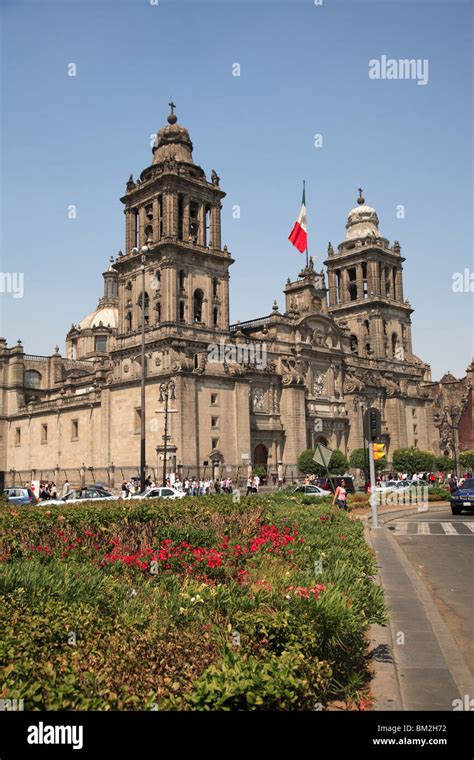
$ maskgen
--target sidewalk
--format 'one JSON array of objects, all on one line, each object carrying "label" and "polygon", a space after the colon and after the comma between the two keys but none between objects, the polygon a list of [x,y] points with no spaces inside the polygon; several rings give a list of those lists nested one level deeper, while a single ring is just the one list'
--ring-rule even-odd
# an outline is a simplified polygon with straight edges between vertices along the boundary
[{"label": "sidewalk", "polygon": [[382,517],[382,526],[376,529],[365,528],[367,540],[377,554],[378,581],[384,590],[387,604],[389,608],[390,622],[388,627],[373,626],[370,633],[374,670],[374,678],[372,684],[376,710],[453,710],[453,699],[464,699],[465,694],[474,695],[474,681],[450,632],[440,615],[427,589],[410,564],[391,532],[384,526]]}]

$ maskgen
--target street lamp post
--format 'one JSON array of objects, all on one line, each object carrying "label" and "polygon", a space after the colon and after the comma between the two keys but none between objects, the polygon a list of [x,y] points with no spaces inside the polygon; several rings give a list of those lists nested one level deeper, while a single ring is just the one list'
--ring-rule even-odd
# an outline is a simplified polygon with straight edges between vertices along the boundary
[{"label": "street lamp post", "polygon": [[165,488],[166,484],[166,471],[167,449],[167,443],[170,436],[168,436],[168,403],[170,397],[173,401],[175,398],[175,383],[171,380],[166,383],[160,383],[160,391],[159,402],[165,402],[164,415],[164,436],[163,434],[164,446],[163,473],[162,484]]},{"label": "street lamp post", "polygon": [[364,428],[364,413],[365,409],[363,400],[356,397],[354,400],[354,406],[356,410],[360,409],[361,414],[362,432],[363,445],[364,459],[363,458],[364,464],[364,490],[369,478],[367,470],[367,453],[366,440]]},{"label": "street lamp post", "polygon": [[141,297],[141,309],[142,313],[141,328],[141,383],[140,424],[140,489],[143,493],[145,489],[146,447],[146,430],[145,407],[146,391],[145,393],[146,373],[145,336],[145,276],[146,254],[150,249],[146,246],[142,246],[140,250],[137,248],[132,248],[132,253],[136,254],[141,253],[141,284],[142,288]]}]

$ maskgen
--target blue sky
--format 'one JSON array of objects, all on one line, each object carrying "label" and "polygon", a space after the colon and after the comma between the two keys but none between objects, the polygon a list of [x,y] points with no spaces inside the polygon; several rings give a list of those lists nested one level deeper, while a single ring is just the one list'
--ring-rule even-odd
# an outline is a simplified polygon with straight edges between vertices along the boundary
[{"label": "blue sky", "polygon": [[[329,239],[334,246],[344,238],[346,217],[362,184],[366,201],[377,209],[382,235],[403,245],[405,296],[413,305],[414,352],[432,365],[434,380],[448,370],[461,377],[472,356],[472,292],[453,293],[452,273],[472,270],[472,4],[468,2],[405,1],[351,2],[300,0],[160,1],[155,7],[149,0],[2,0],[2,159],[1,229],[2,271],[25,272],[25,295],[21,300],[2,293],[2,333],[11,345],[20,337],[29,353],[51,354],[57,342],[63,351],[66,330],[94,308],[102,291],[102,273],[110,256],[125,246],[121,197],[127,177],[151,164],[150,136],[165,124],[170,97],[176,102],[179,121],[189,129],[194,145],[194,159],[209,173],[215,167],[227,194],[223,211],[223,237],[236,261],[231,270],[231,320],[248,319],[269,313],[274,297],[283,306],[282,290],[288,276],[296,277],[304,258],[286,240],[299,210],[302,179],[306,178],[310,251],[320,268]],[[368,76],[368,60],[381,57],[429,59],[429,82],[425,87],[412,80],[371,80]],[[241,206],[241,219],[232,219],[232,205]],[[78,76],[69,78],[67,66],[75,62]],[[68,219],[67,208],[77,206],[77,219]],[[323,147],[314,147],[314,134],[323,135]],[[232,76],[232,64],[240,63],[241,77]],[[405,219],[397,219],[396,208],[405,206]]]}]

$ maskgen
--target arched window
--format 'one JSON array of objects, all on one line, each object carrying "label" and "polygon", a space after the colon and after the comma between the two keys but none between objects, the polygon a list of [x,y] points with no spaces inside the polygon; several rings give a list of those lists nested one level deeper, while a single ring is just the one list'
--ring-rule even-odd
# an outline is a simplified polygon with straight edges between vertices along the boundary
[{"label": "arched window", "polygon": [[216,327],[218,326],[218,311],[217,307],[214,307],[213,312],[213,326]]},{"label": "arched window", "polygon": [[200,323],[202,322],[202,308],[204,295],[202,290],[198,288],[195,290],[193,300],[193,321]]},{"label": "arched window", "polygon": [[130,332],[132,331],[132,313],[130,310],[126,315],[127,331]]},{"label": "arched window", "polygon": [[155,307],[156,311],[156,323],[160,323],[161,319],[161,303],[159,302],[157,302]]},{"label": "arched window", "polygon": [[372,353],[372,349],[370,343],[366,343],[365,346],[365,350],[366,356],[370,356]]},{"label": "arched window", "polygon": [[133,290],[132,289],[132,282],[130,281],[129,280],[126,284],[125,289],[129,291]]},{"label": "arched window", "polygon": [[184,301],[180,301],[179,304],[179,320],[182,322],[186,321],[185,320],[185,305]]},{"label": "arched window", "polygon": [[323,436],[317,436],[315,440],[315,444],[319,443],[322,445],[327,447],[328,445],[328,439]]},{"label": "arched window", "polygon": [[25,387],[30,388],[39,388],[41,383],[41,375],[38,371],[34,370],[26,370],[24,374],[24,383]]},{"label": "arched window", "polygon": [[352,353],[358,353],[358,339],[356,335],[351,335],[350,338],[350,349]]},{"label": "arched window", "polygon": [[212,280],[212,293],[214,298],[217,298],[218,294],[218,281],[217,277],[214,277]]},{"label": "arched window", "polygon": [[155,289],[159,289],[161,285],[161,271],[157,269],[154,273],[152,280],[152,287]]},{"label": "arched window", "polygon": [[153,242],[153,226],[148,224],[145,228],[144,232],[145,242],[149,243]]},{"label": "arched window", "polygon": [[185,274],[184,270],[180,270],[179,273],[179,289],[180,291],[184,291],[185,287]]}]

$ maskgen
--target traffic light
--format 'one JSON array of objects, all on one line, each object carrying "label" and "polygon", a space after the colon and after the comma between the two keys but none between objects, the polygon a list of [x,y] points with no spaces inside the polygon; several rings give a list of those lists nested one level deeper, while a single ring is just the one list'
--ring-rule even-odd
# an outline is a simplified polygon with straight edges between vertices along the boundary
[{"label": "traffic light", "polygon": [[377,443],[373,443],[372,446],[373,453],[373,457],[374,461],[377,461],[384,458],[385,456],[385,444]]},{"label": "traffic light", "polygon": [[364,433],[366,440],[373,441],[380,437],[381,433],[381,413],[376,407],[369,407],[364,414]]}]

